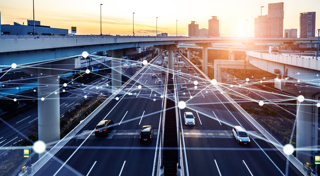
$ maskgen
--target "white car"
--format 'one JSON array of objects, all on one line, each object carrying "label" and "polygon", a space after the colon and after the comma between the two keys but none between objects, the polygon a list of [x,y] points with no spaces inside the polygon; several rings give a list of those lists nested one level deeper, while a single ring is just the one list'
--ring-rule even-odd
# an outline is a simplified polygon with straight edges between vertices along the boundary
[{"label": "white car", "polygon": [[195,125],[195,117],[192,112],[186,112],[185,111],[184,116],[185,125]]},{"label": "white car", "polygon": [[239,144],[246,144],[250,145],[251,139],[250,141],[249,133],[248,135],[246,131],[243,127],[239,126],[236,126],[232,129],[232,133],[235,138]]}]

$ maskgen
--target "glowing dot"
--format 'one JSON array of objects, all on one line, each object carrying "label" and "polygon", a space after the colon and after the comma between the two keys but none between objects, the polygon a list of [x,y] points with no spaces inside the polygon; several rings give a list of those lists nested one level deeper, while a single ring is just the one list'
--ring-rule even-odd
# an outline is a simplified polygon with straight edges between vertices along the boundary
[{"label": "glowing dot", "polygon": [[63,89],[63,92],[65,92],[65,89]]},{"label": "glowing dot", "polygon": [[194,89],[197,89],[197,86],[194,86]]},{"label": "glowing dot", "polygon": [[119,97],[114,98],[118,101],[119,99]]},{"label": "glowing dot", "polygon": [[71,84],[74,84],[72,81]]},{"label": "glowing dot", "polygon": [[249,78],[246,78],[246,81],[249,82]]},{"label": "glowing dot", "polygon": [[296,73],[299,75],[300,75],[300,72]]},{"label": "glowing dot", "polygon": [[143,87],[140,85],[139,84],[138,89],[141,89]]},{"label": "glowing dot", "polygon": [[46,145],[43,141],[39,140],[40,141],[36,141],[33,145],[33,148],[34,152],[39,154],[43,153],[46,149]]},{"label": "glowing dot", "polygon": [[208,91],[205,92],[208,93]]},{"label": "glowing dot", "polygon": [[12,63],[11,66],[12,69],[18,68],[17,67],[16,63]]},{"label": "glowing dot", "polygon": [[183,92],[183,96],[184,95],[187,93]]},{"label": "glowing dot", "polygon": [[265,79],[265,77],[262,78]]},{"label": "glowing dot", "polygon": [[162,95],[159,97],[163,98],[165,96]]},{"label": "glowing dot", "polygon": [[67,83],[65,83],[64,82],[63,87],[67,87]]},{"label": "glowing dot", "polygon": [[180,101],[178,104],[178,106],[180,109],[184,109],[186,107],[186,103],[184,101]]},{"label": "glowing dot", "polygon": [[241,84],[238,86],[241,87]]},{"label": "glowing dot", "polygon": [[97,87],[96,85],[96,89],[99,89],[98,85]]},{"label": "glowing dot", "polygon": [[317,103],[316,106],[319,107],[320,107],[320,103]]},{"label": "glowing dot", "polygon": [[54,93],[57,94],[57,92]]},{"label": "glowing dot", "polygon": [[259,106],[263,106],[264,104],[264,102],[263,101],[259,101]]},{"label": "glowing dot", "polygon": [[82,57],[84,57],[86,59],[89,55],[89,54],[87,51],[83,51],[82,53]]},{"label": "glowing dot", "polygon": [[43,97],[42,96],[41,101],[44,101],[46,99]]},{"label": "glowing dot", "polygon": [[294,147],[290,144],[286,144],[283,148],[283,152],[287,155],[292,155],[294,151]]},{"label": "glowing dot", "polygon": [[233,87],[233,85],[230,85],[230,87]]},{"label": "glowing dot", "polygon": [[131,91],[130,93],[129,91],[129,95],[132,95]]},{"label": "glowing dot", "polygon": [[214,85],[218,84],[217,83],[216,79],[212,79],[214,80],[211,80],[211,84]]},{"label": "glowing dot", "polygon": [[90,70],[88,69],[86,69],[85,73],[88,74],[90,73]]},{"label": "glowing dot", "polygon": [[261,83],[264,81],[260,80],[260,84]]},{"label": "glowing dot", "polygon": [[223,94],[225,92],[222,91],[219,93]]},{"label": "glowing dot", "polygon": [[157,94],[154,94],[154,96],[157,96]]},{"label": "glowing dot", "polygon": [[110,84],[106,84],[107,88],[109,85]]},{"label": "glowing dot", "polygon": [[87,99],[87,95],[84,95],[84,98]]},{"label": "glowing dot", "polygon": [[17,100],[18,99],[14,98],[13,101],[16,102]]},{"label": "glowing dot", "polygon": [[198,81],[194,81],[194,85],[198,85]]},{"label": "glowing dot", "polygon": [[320,75],[317,74],[316,76],[318,77]]},{"label": "glowing dot", "polygon": [[275,81],[279,81],[279,78],[275,78]]},{"label": "glowing dot", "polygon": [[35,92],[36,92],[36,89],[32,90]]},{"label": "glowing dot", "polygon": [[143,60],[143,65],[147,65],[148,63],[148,61],[147,60]]},{"label": "glowing dot", "polygon": [[194,96],[190,96],[190,99],[194,98],[192,97]]},{"label": "glowing dot", "polygon": [[304,100],[304,96],[303,95],[299,95],[297,98],[297,99],[299,102],[303,102]]},{"label": "glowing dot", "polygon": [[153,99],[153,101],[156,101],[156,99]]}]

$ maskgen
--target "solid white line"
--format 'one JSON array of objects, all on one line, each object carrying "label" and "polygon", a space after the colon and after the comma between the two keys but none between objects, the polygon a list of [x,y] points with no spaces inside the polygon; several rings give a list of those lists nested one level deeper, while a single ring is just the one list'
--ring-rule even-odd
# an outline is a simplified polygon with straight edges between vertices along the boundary
[{"label": "solid white line", "polygon": [[143,113],[139,122],[139,126],[140,125],[145,112],[144,110]]},{"label": "solid white line", "polygon": [[120,125],[127,114],[129,112],[127,111],[121,120],[119,124]]},{"label": "solid white line", "polygon": [[188,91],[190,96],[191,98],[191,94],[190,91]]},{"label": "solid white line", "polygon": [[27,117],[15,123],[17,124],[30,117],[32,116],[27,116]]},{"label": "solid white line", "polygon": [[149,96],[150,97],[151,97],[153,89],[152,91],[151,89],[151,92]]},{"label": "solid white line", "polygon": [[246,161],[242,160],[244,164],[248,170],[251,176],[253,176],[253,175],[249,168],[245,162]]},{"label": "solid white line", "polygon": [[136,99],[139,95],[141,91],[140,90],[136,97]]},{"label": "solid white line", "polygon": [[199,116],[198,111],[196,111],[197,115],[201,125],[202,125],[202,123]]},{"label": "solid white line", "polygon": [[86,176],[90,176],[89,175],[95,165],[97,161],[96,160],[88,172]]},{"label": "solid white line", "polygon": [[36,118],[34,119],[27,123],[32,123],[34,121],[38,119],[39,118]]},{"label": "solid white line", "polygon": [[145,85],[148,81],[147,79],[145,82]]},{"label": "solid white line", "polygon": [[126,160],[125,160],[122,166],[121,170],[119,174],[119,176],[121,176],[122,172],[126,162]]},{"label": "solid white line", "polygon": [[8,139],[4,139],[4,140],[0,142],[0,144],[7,140]]},{"label": "solid white line", "polygon": [[216,160],[214,158],[214,161],[216,165],[219,175],[222,176],[222,175],[219,168]]},{"label": "solid white line", "polygon": [[215,111],[212,111],[216,118],[220,124],[221,125],[222,125],[220,121],[214,112]]},{"label": "solid white line", "polygon": [[18,136],[14,138],[1,146],[0,148],[4,146],[17,138],[18,138]]},{"label": "solid white line", "polygon": [[202,92],[202,91],[199,92],[202,94],[203,98],[205,98]]}]

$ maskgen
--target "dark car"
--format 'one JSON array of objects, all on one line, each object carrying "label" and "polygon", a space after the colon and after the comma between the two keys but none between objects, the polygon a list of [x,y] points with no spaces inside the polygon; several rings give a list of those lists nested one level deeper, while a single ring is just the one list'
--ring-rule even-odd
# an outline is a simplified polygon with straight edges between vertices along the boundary
[{"label": "dark car", "polygon": [[99,122],[96,127],[95,132],[95,136],[108,136],[113,129],[113,127],[108,127],[113,124],[115,123],[111,120],[103,120]]},{"label": "dark car", "polygon": [[153,135],[153,131],[154,131],[153,127],[150,125],[144,125],[143,127],[142,125],[140,136],[140,143],[147,142],[151,143]]}]

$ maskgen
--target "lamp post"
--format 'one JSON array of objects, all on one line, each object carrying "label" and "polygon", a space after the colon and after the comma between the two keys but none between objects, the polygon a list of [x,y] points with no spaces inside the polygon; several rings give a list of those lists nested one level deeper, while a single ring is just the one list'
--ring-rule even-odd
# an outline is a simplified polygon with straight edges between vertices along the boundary
[{"label": "lamp post", "polygon": [[102,35],[102,5],[104,4],[100,4],[100,35]]},{"label": "lamp post", "polygon": [[157,21],[158,17],[156,17],[156,38],[157,36]]},{"label": "lamp post", "polygon": [[320,57],[319,56],[319,47],[320,43],[319,42],[320,38],[319,33],[320,35],[320,29],[318,29],[318,48],[316,58]]},{"label": "lamp post", "polygon": [[33,1],[33,35],[35,35],[35,15],[34,4],[34,0]]},{"label": "lamp post", "polygon": [[261,33],[262,29],[261,25],[262,21],[261,23],[262,19],[262,10],[264,7],[265,6],[261,6],[261,12],[259,24],[260,28],[259,26],[260,29],[259,30],[261,41],[260,48],[260,52],[262,52],[262,37]]},{"label": "lamp post", "polygon": [[178,31],[177,26],[178,20],[176,20],[176,38],[177,36]]},{"label": "lamp post", "polygon": [[133,36],[135,36],[134,29],[134,16],[135,12],[133,12]]}]

